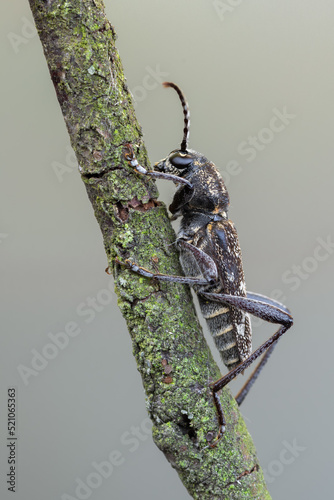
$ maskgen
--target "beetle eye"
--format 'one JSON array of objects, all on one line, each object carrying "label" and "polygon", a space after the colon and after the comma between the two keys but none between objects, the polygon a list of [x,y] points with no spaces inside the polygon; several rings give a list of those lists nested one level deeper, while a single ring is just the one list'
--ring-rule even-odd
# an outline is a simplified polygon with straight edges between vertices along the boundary
[{"label": "beetle eye", "polygon": [[179,152],[176,152],[170,156],[169,159],[170,163],[175,167],[179,169],[184,169],[188,167],[192,162],[193,161],[193,157],[187,154]]}]

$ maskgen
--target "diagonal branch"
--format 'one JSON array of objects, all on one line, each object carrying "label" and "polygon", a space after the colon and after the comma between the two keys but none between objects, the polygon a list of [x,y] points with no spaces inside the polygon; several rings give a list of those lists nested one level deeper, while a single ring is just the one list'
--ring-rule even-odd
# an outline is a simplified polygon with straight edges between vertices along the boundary
[{"label": "diagonal branch", "polygon": [[162,273],[177,274],[181,272],[176,251],[172,243],[176,240],[164,205],[157,201],[158,193],[154,182],[135,173],[124,159],[124,147],[127,142],[135,146],[137,158],[142,165],[148,164],[140,127],[135,117],[132,100],[125,80],[119,55],[115,46],[115,31],[105,16],[102,0],[29,0],[51,76],[70,137],[80,165],[80,172],[102,233],[109,264],[114,273],[119,306],[125,318],[133,341],[134,353],[147,396],[149,414],[153,422],[153,438],[177,473],[194,499],[270,499],[257,460],[253,444],[235,402],[228,389],[223,391],[222,401],[227,421],[227,432],[217,448],[208,448],[208,441],[218,433],[217,417],[208,384],[219,377],[219,371],[206,344],[194,310],[189,289],[182,285],[153,282],[115,264],[116,255],[122,260],[131,258],[145,267]]}]

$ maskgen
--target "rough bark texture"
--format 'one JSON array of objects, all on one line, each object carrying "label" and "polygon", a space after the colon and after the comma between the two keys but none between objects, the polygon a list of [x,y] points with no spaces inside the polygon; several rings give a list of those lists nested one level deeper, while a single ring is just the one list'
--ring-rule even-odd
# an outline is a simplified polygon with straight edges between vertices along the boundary
[{"label": "rough bark texture", "polygon": [[172,284],[154,283],[114,264],[115,257],[130,258],[148,268],[171,274],[181,274],[177,252],[171,243],[176,240],[164,205],[156,201],[158,194],[154,182],[133,172],[124,159],[124,143],[135,144],[136,157],[144,165],[148,164],[140,127],[135,117],[131,96],[126,84],[119,55],[115,46],[115,31],[105,16],[103,3],[99,0],[30,0],[30,4],[53,82],[70,137],[80,165],[80,171],[102,232],[109,263],[114,272],[115,284],[119,305],[126,320],[133,343],[133,349],[146,392],[148,410],[153,422],[153,439],[175,470],[194,499],[270,499],[256,456],[254,447],[234,399],[228,390],[223,390],[222,401],[226,413],[227,429],[225,436],[216,448],[209,448],[207,440],[218,432],[217,418],[208,383],[218,378],[220,374],[203,337],[194,309],[188,287]]}]

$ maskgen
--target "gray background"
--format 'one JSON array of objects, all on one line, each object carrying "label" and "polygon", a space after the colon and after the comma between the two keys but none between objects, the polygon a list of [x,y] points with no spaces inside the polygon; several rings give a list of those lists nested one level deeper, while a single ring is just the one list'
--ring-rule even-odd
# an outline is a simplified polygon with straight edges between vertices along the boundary
[{"label": "gray background", "polygon": [[[122,1],[106,1],[107,14],[118,34],[118,45],[130,88],[137,100],[136,108],[152,162],[158,160],[180,144],[182,132],[181,106],[171,90],[163,90],[159,82],[166,79],[177,82],[187,94],[192,116],[190,146],[208,156],[218,166],[226,179],[231,199],[230,215],[239,232],[248,289],[271,295],[276,288],[295,316],[295,326],[281,341],[271,361],[242,410],[253,437],[273,498],[312,500],[316,496],[330,496],[332,468],[332,353],[333,247],[319,247],[321,241],[334,240],[333,215],[333,27],[334,5],[332,1],[260,1]],[[15,384],[18,395],[18,489],[15,499],[26,500],[74,498],[77,478],[94,481],[94,462],[110,461],[110,454],[117,449],[122,457],[110,475],[85,494],[91,499],[189,499],[178,477],[152,442],[148,429],[144,394],[134,361],[130,339],[113,294],[111,280],[104,272],[106,261],[101,236],[69,146],[69,141],[38,38],[31,29],[31,16],[27,1],[1,4],[1,197],[0,243],[1,263],[1,419],[0,423],[1,499],[14,498],[6,491],[6,388]],[[32,368],[33,349],[41,353],[51,341],[49,335],[64,331],[70,322],[76,322],[81,331],[41,369],[27,378],[25,384],[17,369],[21,365]],[[254,345],[264,340],[274,329],[264,324],[254,326]],[[284,111],[292,116],[279,132],[274,109]],[[159,182],[161,198],[168,203],[174,187]],[[250,136],[257,136],[261,149],[246,153]],[[227,174],[232,160],[240,171]],[[96,312],[87,304],[96,297]]]}]

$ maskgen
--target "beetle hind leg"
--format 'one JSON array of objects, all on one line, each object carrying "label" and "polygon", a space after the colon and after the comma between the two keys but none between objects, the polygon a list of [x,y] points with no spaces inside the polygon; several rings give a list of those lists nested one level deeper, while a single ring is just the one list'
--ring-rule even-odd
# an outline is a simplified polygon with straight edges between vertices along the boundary
[{"label": "beetle hind leg", "polygon": [[217,394],[220,390],[247,368],[262,355],[264,356],[254,371],[236,396],[236,401],[240,405],[246,396],[259,375],[274,349],[280,337],[292,326],[293,322],[291,314],[285,306],[264,296],[250,293],[248,297],[235,296],[226,294],[218,294],[201,292],[201,295],[211,300],[231,305],[236,308],[252,314],[271,323],[281,324],[280,328],[272,336],[250,355],[224,376],[210,385],[212,392],[215,405],[217,410],[219,426],[219,431],[216,439],[209,446],[215,447],[223,435],[225,426],[223,410]]}]

